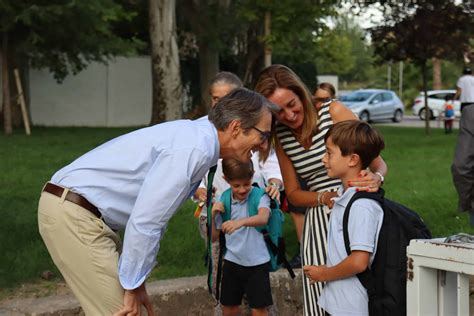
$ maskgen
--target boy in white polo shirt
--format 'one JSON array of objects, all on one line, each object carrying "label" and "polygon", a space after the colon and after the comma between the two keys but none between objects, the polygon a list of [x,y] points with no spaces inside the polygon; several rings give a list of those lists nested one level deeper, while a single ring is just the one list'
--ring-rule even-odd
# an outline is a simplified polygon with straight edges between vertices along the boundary
[{"label": "boy in white polo shirt", "polygon": [[343,233],[343,217],[345,209],[352,196],[356,193],[356,188],[350,186],[349,179],[353,179],[376,158],[384,147],[383,138],[368,123],[352,120],[338,123],[332,126],[325,136],[327,150],[323,159],[329,177],[341,179],[343,183],[338,192],[339,196],[334,199],[334,205],[331,213],[328,236],[327,264],[323,266],[304,266],[304,272],[311,282],[327,282],[317,304],[332,315],[368,315],[368,296],[366,290],[357,278],[357,274],[362,272],[371,265],[376,251],[378,237],[383,219],[383,211],[379,203],[373,200],[361,198],[356,200],[352,205],[348,223],[348,228],[351,253],[348,257],[345,247]]},{"label": "boy in white polo shirt", "polygon": [[[256,230],[255,227],[266,225],[270,215],[270,199],[266,194],[262,195],[258,204],[258,214],[249,217],[249,197],[252,191],[257,189],[252,187],[252,179],[254,172],[252,161],[243,163],[233,159],[223,159],[222,164],[224,178],[230,185],[231,194],[226,195],[225,191],[218,202],[214,203],[212,213],[212,240],[217,241],[221,230],[225,234],[226,252],[224,258],[220,300],[224,316],[237,315],[244,293],[247,298],[253,315],[268,315],[267,307],[273,304],[272,299],[269,275],[270,267],[270,256],[262,233]],[[230,200],[230,219],[222,223],[222,215],[225,211],[223,197],[228,196]]]}]

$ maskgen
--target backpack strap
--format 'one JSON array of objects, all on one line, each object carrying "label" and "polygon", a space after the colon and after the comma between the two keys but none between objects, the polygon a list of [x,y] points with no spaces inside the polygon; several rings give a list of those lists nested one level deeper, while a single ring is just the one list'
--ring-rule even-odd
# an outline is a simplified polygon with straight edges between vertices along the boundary
[{"label": "backpack strap", "polygon": [[212,293],[212,265],[213,267],[212,258],[212,204],[213,182],[214,176],[218,165],[213,165],[210,169],[208,173],[207,186],[207,255],[208,275],[208,279],[207,281],[209,293],[213,294]]},{"label": "backpack strap", "polygon": [[226,245],[225,234],[221,231],[219,234],[219,253],[217,269],[216,278],[216,290],[215,297],[218,302],[220,298],[220,285],[222,277],[222,273],[223,259],[225,251]]},{"label": "backpack strap", "polygon": [[[219,237],[219,252],[217,268],[216,279],[216,290],[215,297],[218,302],[220,298],[220,285],[222,277],[222,266],[224,254],[225,254],[226,246],[225,234],[220,230]],[[231,207],[232,203],[231,198],[232,194],[231,189],[226,189],[222,194],[220,199],[224,206],[224,213],[220,215],[222,216],[222,223],[231,219]]]},{"label": "backpack strap", "polygon": [[[364,198],[374,200],[380,203],[383,210],[384,196],[384,191],[381,187],[378,192],[374,193],[368,192],[356,192],[348,203],[345,209],[343,219],[343,233],[345,249],[348,256],[351,254],[350,243],[348,229],[348,223],[350,212],[352,205],[357,199]],[[366,270],[358,274],[357,275],[358,279],[367,290],[369,301],[373,300],[376,296],[376,292],[375,281],[368,267]]]},{"label": "backpack strap", "polygon": [[222,214],[221,215],[222,219],[222,223],[231,219],[231,213],[232,197],[232,193],[230,188],[229,188],[222,193],[220,200],[224,205],[224,211],[226,211]]},{"label": "backpack strap", "polygon": [[[268,232],[268,224],[263,226],[255,227],[255,229],[263,234],[264,239],[267,246],[277,257],[277,258],[281,259],[282,263],[287,270],[293,280],[295,278],[295,274],[288,261],[286,257],[284,239],[279,240],[280,245],[276,246],[272,241]],[[258,187],[254,187],[251,192],[249,198],[249,209],[248,207],[249,216],[253,216],[258,214],[258,207],[261,197],[266,194],[264,190]],[[278,209],[279,207],[278,201],[273,198],[270,202],[270,211],[273,209]]]}]

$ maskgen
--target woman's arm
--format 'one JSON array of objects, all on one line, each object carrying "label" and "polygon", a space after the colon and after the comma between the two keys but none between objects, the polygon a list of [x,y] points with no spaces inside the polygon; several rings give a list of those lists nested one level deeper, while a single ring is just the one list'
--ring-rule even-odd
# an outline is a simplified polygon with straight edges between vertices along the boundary
[{"label": "woman's arm", "polygon": [[341,103],[338,101],[334,101],[330,104],[330,108],[329,111],[333,122],[336,123],[343,121],[350,120],[358,120],[358,117],[349,109]]},{"label": "woman's arm", "polygon": [[325,198],[320,202],[327,205],[332,206],[331,198],[338,194],[334,192],[315,192],[305,191],[301,189],[296,172],[291,161],[284,151],[279,142],[276,142],[276,152],[280,166],[281,171],[285,187],[285,192],[288,199],[292,204],[296,206],[301,206],[312,207],[318,205],[318,198],[320,194]]}]

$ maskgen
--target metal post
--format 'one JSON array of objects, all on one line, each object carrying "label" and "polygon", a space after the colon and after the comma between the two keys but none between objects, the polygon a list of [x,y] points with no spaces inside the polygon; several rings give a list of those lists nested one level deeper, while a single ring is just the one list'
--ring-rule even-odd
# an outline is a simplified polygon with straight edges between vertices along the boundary
[{"label": "metal post", "polygon": [[387,89],[390,90],[391,88],[391,64],[392,66],[391,60],[388,65],[387,72]]},{"label": "metal post", "polygon": [[399,64],[399,96],[403,101],[403,65],[404,67],[403,61],[400,61]]}]

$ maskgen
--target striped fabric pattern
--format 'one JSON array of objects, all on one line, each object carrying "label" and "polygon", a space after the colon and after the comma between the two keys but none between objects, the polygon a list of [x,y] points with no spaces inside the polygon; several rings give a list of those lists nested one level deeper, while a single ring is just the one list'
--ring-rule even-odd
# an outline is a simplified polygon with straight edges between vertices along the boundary
[{"label": "striped fabric pattern", "polygon": [[[297,140],[289,128],[284,125],[278,125],[276,129],[278,138],[282,147],[292,162],[295,169],[299,176],[307,182],[310,191],[314,192],[321,191],[335,191],[341,183],[339,180],[329,178],[322,162],[326,149],[324,142],[324,136],[329,128],[333,123],[329,110],[331,104],[326,104],[321,107],[318,112],[319,121],[318,124],[318,132],[312,137],[312,144],[309,149],[305,149]],[[326,261],[326,253],[329,215],[323,209],[328,207],[317,206],[307,209],[305,216],[301,245],[302,265],[323,265]],[[321,294],[324,284],[320,283],[310,284],[307,278],[303,274],[304,315],[325,315],[325,312],[317,304],[317,300]]]}]

